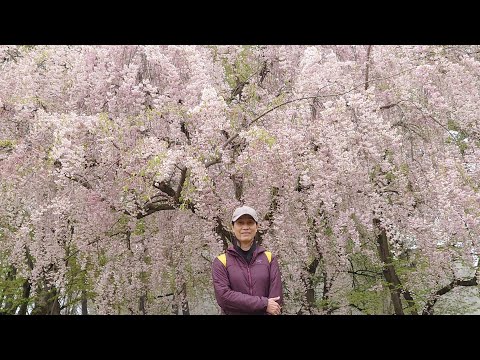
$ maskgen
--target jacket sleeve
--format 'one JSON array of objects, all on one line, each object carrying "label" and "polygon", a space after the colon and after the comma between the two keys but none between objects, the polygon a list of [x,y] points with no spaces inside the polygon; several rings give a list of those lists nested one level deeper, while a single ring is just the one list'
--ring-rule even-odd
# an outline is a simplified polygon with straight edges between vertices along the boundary
[{"label": "jacket sleeve", "polygon": [[280,301],[276,301],[281,305],[283,305],[283,292],[281,276],[280,270],[277,258],[276,257],[272,257],[271,265],[270,270],[270,281],[269,294],[269,298],[280,296]]},{"label": "jacket sleeve", "polygon": [[231,290],[230,284],[226,268],[220,261],[218,258],[215,258],[212,264],[212,273],[215,295],[218,305],[225,311],[242,312],[251,313],[265,311],[267,306],[268,301],[267,297],[254,296]]}]

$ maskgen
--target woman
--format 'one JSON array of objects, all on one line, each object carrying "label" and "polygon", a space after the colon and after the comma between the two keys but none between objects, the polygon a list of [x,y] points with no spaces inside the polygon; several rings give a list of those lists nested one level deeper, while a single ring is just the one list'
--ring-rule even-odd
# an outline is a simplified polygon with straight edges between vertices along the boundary
[{"label": "woman", "polygon": [[281,306],[283,300],[281,276],[277,259],[262,247],[257,246],[255,236],[258,229],[258,217],[256,212],[252,207],[242,206],[235,210],[232,217],[233,232],[235,236],[230,247],[225,252],[214,259],[212,266],[213,281],[216,299],[224,314],[268,314],[277,315],[281,313]]}]

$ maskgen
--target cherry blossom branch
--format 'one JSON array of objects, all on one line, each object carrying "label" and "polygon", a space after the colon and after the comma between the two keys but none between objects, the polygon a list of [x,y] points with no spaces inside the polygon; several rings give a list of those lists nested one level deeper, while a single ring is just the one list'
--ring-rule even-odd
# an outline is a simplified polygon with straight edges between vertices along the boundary
[{"label": "cherry blossom branch", "polygon": [[90,190],[92,190],[92,187],[90,183],[81,175],[72,174],[72,175],[65,173],[65,176],[69,179],[79,183],[81,185]]},{"label": "cherry blossom branch", "polygon": [[455,137],[451,131],[444,125],[439,121],[432,116],[430,115],[425,114],[421,108],[414,102],[411,100],[403,100],[412,104],[424,117],[429,118],[445,130],[446,130],[451,137],[451,138],[455,140]]},{"label": "cherry blossom branch", "polygon": [[365,72],[366,70],[365,77],[365,90],[368,90],[369,80],[368,82],[370,64],[370,57],[372,45],[368,45],[367,52],[366,67]]},{"label": "cherry blossom branch", "polygon": [[[367,80],[342,93],[321,95],[307,96],[289,100],[277,105],[261,114],[248,123],[248,127],[252,125],[265,116],[271,112],[281,107],[291,103],[300,101],[304,100],[313,99],[333,97],[342,96],[347,94],[357,89],[362,86],[367,86],[369,83],[388,79],[392,78],[412,70],[416,67],[411,67],[411,68],[404,70],[392,75],[384,77]],[[237,131],[234,135],[230,136],[222,146],[222,151],[234,140],[239,136],[241,131]],[[207,168],[222,161],[220,156],[216,158],[205,163],[205,167]],[[318,90],[319,91],[325,88],[334,84],[329,84]]]}]

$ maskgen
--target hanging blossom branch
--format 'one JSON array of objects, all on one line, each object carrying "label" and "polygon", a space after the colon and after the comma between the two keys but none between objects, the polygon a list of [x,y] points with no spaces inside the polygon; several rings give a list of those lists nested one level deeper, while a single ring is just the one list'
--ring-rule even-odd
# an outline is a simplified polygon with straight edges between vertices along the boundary
[{"label": "hanging blossom branch", "polygon": [[365,81],[365,90],[367,90],[368,89],[369,81],[368,81],[370,65],[370,57],[372,45],[368,45],[367,52],[366,66]]},{"label": "hanging blossom branch", "polygon": [[408,102],[412,104],[425,118],[429,118],[432,120],[446,131],[451,137],[451,138],[455,140],[456,138],[450,130],[443,124],[432,116],[428,114],[425,114],[423,110],[414,102],[410,100],[405,100],[403,101]]},{"label": "hanging blossom branch", "polygon": [[[271,112],[281,107],[289,104],[295,102],[304,100],[313,99],[333,97],[342,96],[347,94],[363,86],[367,89],[369,83],[388,79],[392,78],[412,70],[417,67],[412,67],[392,75],[385,77],[372,79],[370,80],[366,79],[366,81],[359,84],[348,90],[341,93],[333,94],[308,96],[289,100],[277,105],[258,116],[249,123],[248,126],[252,125],[265,116]],[[241,131],[238,131],[228,139],[226,141],[222,146],[222,151],[234,140],[239,136]],[[217,157],[205,163],[205,167],[207,168],[213,165],[221,162],[221,156],[217,156]],[[329,86],[334,84],[329,84],[318,90],[320,91]]]},{"label": "hanging blossom branch", "polygon": [[[275,106],[259,115],[250,122],[247,126],[248,127],[254,124],[271,112],[281,107],[294,102],[311,99],[334,97],[341,96],[351,92],[363,86],[367,87],[368,83],[392,78],[414,69],[415,67],[410,68],[386,77],[368,80],[368,77],[364,83],[359,84],[344,92],[335,94],[320,95],[308,96],[289,100]],[[176,191],[169,186],[165,186],[168,188],[167,194],[173,197],[173,203],[163,203],[147,204],[145,212],[138,215],[137,218],[142,218],[160,210],[170,210],[175,208],[179,201],[181,190],[182,190],[188,169],[186,167],[182,167],[180,180]],[[222,146],[222,150],[225,150],[228,145],[240,135],[240,131],[238,131],[228,138]],[[213,165],[221,162],[221,155],[205,163],[205,167],[207,168]],[[217,227],[216,231],[225,241],[225,235],[222,227]],[[189,208],[195,213],[195,208],[194,204],[190,204]],[[328,84],[318,90],[320,91],[334,84]]]},{"label": "hanging blossom branch", "polygon": [[[453,279],[450,283],[439,289],[428,297],[428,299],[423,308],[422,315],[434,315],[434,306],[441,296],[451,291],[455,288],[461,286],[465,287],[472,286],[478,286],[478,278],[480,267],[476,265],[475,272],[471,278],[467,279]],[[465,227],[470,233],[470,228],[462,216],[462,221]]]},{"label": "hanging blossom branch", "polygon": [[[153,185],[171,198],[170,201],[153,201],[146,204],[140,213],[136,214],[131,214],[126,211],[122,211],[126,214],[140,219],[161,210],[173,210],[178,204],[180,196],[188,170],[186,167],[182,167],[180,181],[176,190],[174,190],[169,184],[162,184],[163,188]],[[359,84],[348,90],[340,93],[332,94],[307,96],[288,100],[265,111],[248,123],[247,127],[251,126],[271,112],[283,106],[296,102],[304,100],[342,96],[349,93],[371,82],[379,81],[395,77],[414,69],[415,67],[410,68],[389,76],[385,77],[368,80]],[[226,149],[227,146],[239,136],[241,131],[238,131],[228,138],[222,146],[222,150]],[[205,163],[206,168],[221,162],[221,155]],[[91,189],[91,185],[89,183],[77,178],[72,178],[72,180],[77,181],[86,188]],[[320,91],[334,84],[328,84],[318,90]],[[190,204],[189,208],[195,213],[195,206]],[[221,231],[217,231],[221,236],[224,235]],[[181,131],[187,131],[184,127]]]},{"label": "hanging blossom branch", "polygon": [[[417,105],[414,101],[408,99],[404,99],[394,103],[388,104],[380,107],[380,110],[384,110],[389,109],[396,106],[401,110],[405,117],[405,115],[403,110],[400,106],[401,103],[404,102],[412,104],[416,110],[417,110],[422,114],[424,118],[427,118],[433,120],[434,122],[445,130],[454,141],[456,138],[454,134],[448,128],[448,127],[443,124],[438,120],[431,115],[425,113],[422,108]],[[422,139],[426,139],[421,135],[419,133],[414,131],[411,127],[407,127],[403,122],[400,121],[396,123],[395,122],[394,126],[399,125],[401,125],[411,130],[421,137]]]}]

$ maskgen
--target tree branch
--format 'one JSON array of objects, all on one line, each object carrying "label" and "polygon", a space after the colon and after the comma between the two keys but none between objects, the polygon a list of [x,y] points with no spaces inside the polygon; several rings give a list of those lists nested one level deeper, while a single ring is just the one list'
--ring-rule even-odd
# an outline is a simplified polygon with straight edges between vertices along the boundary
[{"label": "tree branch", "polygon": [[173,210],[176,208],[173,203],[174,202],[148,202],[150,203],[146,203],[144,208],[141,213],[140,213],[135,216],[137,219],[141,219],[155,212],[163,210]]},{"label": "tree branch", "polygon": [[414,102],[410,100],[403,100],[412,104],[424,117],[429,118],[432,120],[446,131],[447,131],[451,138],[455,140],[456,139],[452,132],[444,125],[439,121],[432,116],[430,115],[426,115],[420,107]]},{"label": "tree branch", "polygon": [[458,286],[478,286],[477,278],[476,273],[471,279],[465,280],[456,279],[447,285],[436,291],[425,304],[421,315],[433,315],[433,308],[436,303],[441,296],[449,292]]},{"label": "tree branch", "polygon": [[159,182],[154,182],[152,186],[158,189],[167,195],[173,198],[175,197],[176,193],[172,188],[170,185],[163,181]]},{"label": "tree branch", "polygon": [[81,185],[90,190],[92,189],[92,187],[90,183],[84,178],[80,175],[76,175],[74,174],[72,175],[65,173],[65,175],[67,178],[79,183]]},{"label": "tree branch", "polygon": [[182,167],[181,170],[181,174],[178,186],[174,195],[174,199],[175,203],[178,203],[180,198],[181,192],[183,188],[184,184],[187,174],[187,167]]},{"label": "tree branch", "polygon": [[221,238],[223,242],[223,246],[224,250],[226,250],[228,246],[228,240],[230,239],[231,235],[231,233],[224,227],[220,218],[221,217],[215,217],[215,220],[217,224],[214,230]]},{"label": "tree branch", "polygon": [[376,275],[372,275],[359,272],[360,271],[367,271],[369,270],[359,270],[355,271],[353,270],[349,270],[346,272],[352,274],[356,275],[363,276],[367,277],[376,278],[380,276],[382,276],[382,274],[372,271],[369,272],[371,272],[375,274]]},{"label": "tree branch", "polygon": [[[270,109],[264,112],[260,115],[253,119],[247,126],[248,127],[252,125],[265,116],[269,113],[281,107],[294,102],[311,99],[324,98],[340,96],[344,95],[353,91],[362,86],[367,86],[369,83],[377,81],[389,79],[402,74],[412,70],[416,67],[411,68],[407,69],[386,77],[372,79],[360,84],[353,87],[345,92],[334,94],[321,95],[307,96],[289,100],[277,105]],[[240,135],[240,131],[238,131],[230,137],[222,146],[222,151],[235,139]],[[217,163],[221,162],[221,157],[218,157],[204,164],[207,168]],[[334,84],[329,84],[318,90],[320,91],[325,88]]]}]

